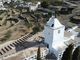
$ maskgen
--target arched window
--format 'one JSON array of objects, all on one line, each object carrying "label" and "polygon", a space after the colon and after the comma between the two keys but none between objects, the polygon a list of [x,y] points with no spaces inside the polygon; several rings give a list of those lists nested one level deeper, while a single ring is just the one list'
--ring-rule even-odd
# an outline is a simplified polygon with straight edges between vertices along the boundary
[{"label": "arched window", "polygon": [[50,26],[53,27],[55,25],[53,24]]},{"label": "arched window", "polygon": [[49,44],[47,44],[47,48],[49,48]]}]

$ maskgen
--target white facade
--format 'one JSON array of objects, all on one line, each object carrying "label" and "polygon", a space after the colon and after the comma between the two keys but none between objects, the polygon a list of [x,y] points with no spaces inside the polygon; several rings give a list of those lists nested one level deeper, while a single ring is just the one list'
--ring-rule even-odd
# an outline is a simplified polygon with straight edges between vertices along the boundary
[{"label": "white facade", "polygon": [[4,2],[2,3],[7,2],[8,2],[8,3],[12,1],[10,0],[0,0],[0,2]]},{"label": "white facade", "polygon": [[7,10],[4,6],[2,2],[0,2],[0,10]]},{"label": "white facade", "polygon": [[[47,22],[46,26],[44,27],[45,29],[44,29],[43,33],[45,38],[45,42],[49,48],[50,53],[54,53],[57,58],[57,60],[60,60],[60,58],[62,57],[63,53],[68,46],[68,45],[70,45],[71,43],[74,43],[75,44],[76,43],[75,40],[78,40],[78,39],[75,39],[79,32],[77,32],[74,30],[79,27],[78,26],[73,27],[71,29],[69,29],[67,31],[65,31],[65,26],[61,24],[58,19],[53,16],[49,19],[49,21]],[[75,43],[74,42],[75,42]]]},{"label": "white facade", "polygon": [[58,58],[60,54],[63,54],[61,53],[65,50],[63,49],[67,47],[66,46],[64,43],[65,39],[64,41],[64,34],[65,26],[60,23],[58,19],[53,16],[52,16],[47,23],[43,32],[44,34],[45,40],[45,44],[46,42],[49,46],[50,53],[53,53],[53,51],[57,58]]},{"label": "white facade", "polygon": [[[10,3],[11,1],[11,0],[4,0],[0,0],[0,2],[4,2],[2,3],[6,2]],[[16,2],[18,0],[12,0],[13,1]]]},{"label": "white facade", "polygon": [[36,11],[38,7],[41,3],[42,2],[37,2],[37,4],[35,5],[30,5],[29,9],[31,10],[29,11]]}]

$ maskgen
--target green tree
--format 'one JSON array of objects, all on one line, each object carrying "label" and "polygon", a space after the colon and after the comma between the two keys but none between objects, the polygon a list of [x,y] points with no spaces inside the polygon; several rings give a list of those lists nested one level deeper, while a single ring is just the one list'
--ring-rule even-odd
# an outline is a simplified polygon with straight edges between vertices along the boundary
[{"label": "green tree", "polygon": [[8,41],[11,36],[11,31],[9,29],[5,34],[5,35],[2,39],[2,40],[0,41],[5,42],[7,39]]},{"label": "green tree", "polygon": [[35,34],[40,31],[40,27],[36,26],[34,27],[33,28],[33,33],[31,34]]},{"label": "green tree", "polygon": [[72,60],[72,56],[73,46],[74,48],[73,44],[70,44],[68,47],[68,49],[67,47],[63,54],[62,59],[63,60]]},{"label": "green tree", "polygon": [[12,0],[11,1],[9,4],[10,8],[14,8],[14,1]]},{"label": "green tree", "polygon": [[5,38],[8,39],[11,37],[11,31],[9,29],[5,34]]},{"label": "green tree", "polygon": [[40,48],[40,46],[38,47],[37,56],[37,60],[41,60]]},{"label": "green tree", "polygon": [[46,8],[48,8],[49,4],[47,1],[43,1],[42,3],[41,1],[41,7]]},{"label": "green tree", "polygon": [[72,60],[80,60],[80,46],[78,46],[74,51],[72,56]]},{"label": "green tree", "polygon": [[50,3],[57,6],[61,6],[63,4],[63,0],[53,0],[55,1]]}]

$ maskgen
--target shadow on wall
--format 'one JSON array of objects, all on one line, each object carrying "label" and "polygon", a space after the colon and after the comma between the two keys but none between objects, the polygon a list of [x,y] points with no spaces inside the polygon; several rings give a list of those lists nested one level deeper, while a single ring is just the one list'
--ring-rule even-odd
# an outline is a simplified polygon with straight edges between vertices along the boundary
[{"label": "shadow on wall", "polygon": [[15,43],[15,48],[17,52],[25,49],[28,48],[35,47],[33,46],[39,45],[39,42],[32,42],[22,41],[21,43],[19,42],[15,42],[16,44]]}]

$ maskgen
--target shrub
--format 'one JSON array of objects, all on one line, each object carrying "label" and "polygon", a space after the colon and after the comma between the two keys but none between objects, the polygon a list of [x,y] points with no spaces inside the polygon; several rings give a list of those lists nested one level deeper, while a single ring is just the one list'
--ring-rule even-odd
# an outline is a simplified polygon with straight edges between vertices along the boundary
[{"label": "shrub", "polygon": [[41,1],[41,7],[46,8],[48,8],[49,4],[47,1],[43,1],[42,3]]},{"label": "shrub", "polygon": [[58,6],[62,5],[63,1],[61,0],[54,0],[56,1],[52,2],[52,4]]},{"label": "shrub", "polygon": [[7,32],[4,37],[6,40],[10,38],[11,36],[11,31],[7,31]]},{"label": "shrub", "polygon": [[72,54],[73,48],[73,44],[70,44],[68,47],[68,49],[67,47],[63,54],[62,59],[63,60],[72,60]]},{"label": "shrub", "polygon": [[33,34],[34,34],[40,31],[39,27],[35,26],[33,29]]},{"label": "shrub", "polygon": [[80,60],[80,46],[78,46],[74,51],[72,56],[72,60]]},{"label": "shrub", "polygon": [[37,56],[37,60],[41,60],[41,53],[40,55],[41,51],[40,53],[40,47],[38,47]]}]

